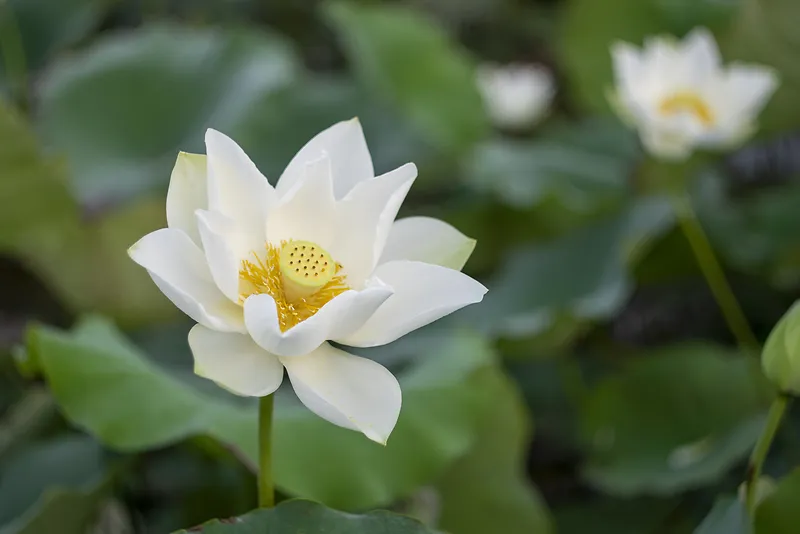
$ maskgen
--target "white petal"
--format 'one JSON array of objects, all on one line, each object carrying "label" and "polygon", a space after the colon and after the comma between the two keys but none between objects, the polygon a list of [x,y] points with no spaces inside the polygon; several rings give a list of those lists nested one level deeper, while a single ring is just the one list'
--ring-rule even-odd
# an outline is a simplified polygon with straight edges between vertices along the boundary
[{"label": "white petal", "polygon": [[324,343],[315,352],[299,357],[282,359],[298,398],[314,413],[336,425],[360,431],[372,440],[385,445],[397,421],[400,412],[402,400],[400,387],[395,377],[385,368],[374,361],[349,354]]},{"label": "white petal", "polygon": [[208,188],[209,210],[218,212],[235,221],[237,226],[257,235],[263,242],[265,238],[265,227],[267,216],[276,199],[275,191],[246,154],[233,140],[216,130],[208,129],[205,137],[208,165]]},{"label": "white petal", "polygon": [[329,251],[334,259],[342,265],[347,276],[348,285],[358,289],[374,269],[381,254],[390,230],[399,209],[417,175],[417,168],[412,162],[390,172],[370,180],[359,183],[339,205],[339,218],[336,238]]},{"label": "white petal", "polygon": [[264,250],[265,242],[256,235],[241,230],[233,220],[217,212],[198,210],[196,214],[197,225],[199,230],[207,262],[214,281],[222,292],[232,301],[239,303],[239,272],[242,260],[249,257],[255,252],[260,252]]},{"label": "white petal", "polygon": [[248,335],[244,334],[216,332],[201,325],[197,325],[189,332],[188,341],[194,357],[194,371],[197,375],[212,380],[224,388],[238,395],[258,397],[269,395],[279,388],[283,378],[283,367],[278,358],[257,346]]},{"label": "white petal", "polygon": [[281,357],[295,357],[310,353],[326,341],[348,336],[361,327],[392,294],[392,289],[381,285],[376,285],[360,291],[346,291],[325,304],[315,315],[282,333],[279,327],[276,304],[273,298],[266,294],[253,295],[247,298],[244,304],[245,323],[249,333],[257,344],[266,350]]},{"label": "white petal", "polygon": [[696,72],[711,74],[715,73],[719,68],[722,61],[716,41],[712,33],[705,28],[695,28],[686,36],[682,42],[682,52],[685,58],[693,67]]},{"label": "white petal", "polygon": [[303,178],[306,163],[317,160],[325,154],[330,157],[334,184],[334,194],[337,199],[343,198],[357,183],[375,177],[371,158],[359,120],[355,118],[350,120],[340,122],[323,131],[310,140],[294,157],[283,172],[276,186],[277,193],[282,198]]},{"label": "white petal", "polygon": [[681,57],[680,43],[671,35],[653,35],[645,38],[643,47],[642,60],[644,64],[657,70],[664,71],[675,65],[676,61]]},{"label": "white petal", "polygon": [[241,308],[228,300],[219,290],[214,283],[202,252],[186,233],[176,229],[161,229],[146,235],[128,249],[128,253],[133,260],[147,270],[159,288],[180,310],[199,323],[212,329],[229,332],[245,332]]},{"label": "white petal", "polygon": [[476,241],[464,235],[451,225],[437,219],[426,217],[410,217],[395,221],[390,230],[379,264],[397,260],[405,260],[418,261],[442,266],[457,270],[462,269],[475,247]]},{"label": "white petal", "polygon": [[166,202],[166,216],[169,227],[184,231],[197,245],[201,244],[194,214],[195,210],[207,208],[207,177],[206,169],[207,163],[205,155],[193,154],[180,152],[177,159],[171,175]]},{"label": "white petal", "polygon": [[733,113],[739,113],[749,118],[754,116],[763,108],[778,86],[779,80],[774,70],[768,67],[752,65],[738,65],[734,64],[729,67],[726,73],[723,90],[730,103]]},{"label": "white petal", "polygon": [[510,129],[523,128],[533,124],[545,115],[555,93],[555,82],[549,70],[543,66],[532,64],[512,64],[501,66],[485,64],[478,67],[476,74],[477,83],[490,117],[497,126]]},{"label": "white petal", "polygon": [[648,107],[656,106],[663,96],[678,90],[686,90],[688,85],[692,88],[694,83],[691,77],[694,72],[692,65],[682,53],[679,42],[672,36],[659,35],[646,38],[642,55],[642,62],[645,67],[642,79],[639,83],[639,91],[641,92],[640,105]]},{"label": "white petal", "polygon": [[608,95],[609,102],[624,122],[633,125],[638,125],[647,109],[652,107],[664,88],[658,73],[654,71],[652,62],[647,62],[654,46],[660,50],[664,48],[660,44],[656,46],[651,39],[644,51],[628,43],[622,42],[614,43],[611,48],[615,78],[615,87]]},{"label": "white petal", "polygon": [[334,199],[330,160],[326,155],[316,161],[306,164],[304,177],[288,195],[282,199],[281,204],[271,212],[267,225],[267,240],[276,245],[283,240],[304,240],[316,243],[327,250],[333,242],[336,229],[336,203]]},{"label": "white petal", "polygon": [[696,146],[720,150],[729,150],[734,149],[746,141],[757,130],[757,126],[753,120],[739,120],[735,121],[730,121],[725,124],[721,124],[699,136],[696,142]]},{"label": "white petal", "polygon": [[389,343],[414,330],[432,322],[470,304],[480,302],[487,291],[483,285],[461,272],[443,267],[414,261],[396,261],[379,265],[375,272],[375,276],[393,288],[394,293],[364,325],[361,329],[346,338],[335,340],[347,345],[362,347],[377,346]]}]

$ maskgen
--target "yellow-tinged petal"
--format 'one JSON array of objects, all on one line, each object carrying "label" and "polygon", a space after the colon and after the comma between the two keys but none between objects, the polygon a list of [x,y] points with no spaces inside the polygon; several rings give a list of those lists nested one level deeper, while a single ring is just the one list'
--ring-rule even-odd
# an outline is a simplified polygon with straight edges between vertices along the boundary
[{"label": "yellow-tinged petal", "polygon": [[207,194],[207,161],[205,155],[180,152],[177,159],[171,175],[166,202],[166,214],[168,227],[184,231],[197,245],[201,244],[194,213],[198,209],[206,209],[208,203]]}]

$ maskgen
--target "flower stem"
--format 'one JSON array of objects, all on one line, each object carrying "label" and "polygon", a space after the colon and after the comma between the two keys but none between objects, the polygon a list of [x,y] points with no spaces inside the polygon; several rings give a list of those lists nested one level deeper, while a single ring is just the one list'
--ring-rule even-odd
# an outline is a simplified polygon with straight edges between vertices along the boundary
[{"label": "flower stem", "polygon": [[711,245],[692,208],[690,199],[684,194],[674,193],[672,197],[674,210],[679,223],[692,249],[696,259],[729,328],[737,340],[740,347],[756,353],[760,352],[760,345],[747,320],[736,298],[714,253]]},{"label": "flower stem", "polygon": [[259,405],[259,460],[258,483],[258,502],[260,508],[270,508],[274,506],[274,487],[272,477],[272,426],[274,399],[274,393],[260,398]]},{"label": "flower stem", "polygon": [[754,448],[749,461],[745,483],[746,487],[746,503],[747,511],[752,519],[754,516],[756,505],[756,490],[764,462],[789,403],[790,397],[785,394],[779,394],[772,403],[770,408],[765,426]]}]

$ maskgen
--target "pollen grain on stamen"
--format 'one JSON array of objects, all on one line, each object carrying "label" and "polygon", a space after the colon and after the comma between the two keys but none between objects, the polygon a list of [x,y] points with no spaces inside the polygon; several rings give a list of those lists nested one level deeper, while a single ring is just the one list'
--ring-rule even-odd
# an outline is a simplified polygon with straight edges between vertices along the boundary
[{"label": "pollen grain on stamen", "polygon": [[338,274],[342,268],[337,262],[334,276],[312,294],[300,298],[288,299],[284,285],[284,275],[281,271],[281,251],[285,246],[287,242],[282,242],[280,247],[267,243],[263,257],[254,251],[251,259],[243,259],[239,273],[241,284],[240,302],[244,302],[247,297],[256,294],[269,294],[275,300],[280,329],[284,332],[316,314],[325,304],[340,294],[350,289],[345,282],[345,277]]}]

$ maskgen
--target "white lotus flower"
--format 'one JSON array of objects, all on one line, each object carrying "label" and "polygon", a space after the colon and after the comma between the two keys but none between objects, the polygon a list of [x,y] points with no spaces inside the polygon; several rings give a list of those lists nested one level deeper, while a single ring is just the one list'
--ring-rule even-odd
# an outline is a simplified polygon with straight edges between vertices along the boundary
[{"label": "white lotus flower", "polygon": [[349,354],[328,344],[328,340],[356,347],[381,346],[467,305],[481,300],[487,288],[460,272],[475,243],[444,222],[423,217],[395,220],[396,214],[418,172],[412,163],[377,177],[358,120],[337,123],[315,137],[294,157],[273,188],[235,141],[212,129],[206,132],[206,155],[180,153],[172,174],[167,199],[167,227],[148,234],[129,249],[130,257],[147,270],[158,287],[176,306],[198,323],[188,335],[197,373],[242,396],[265,396],[275,391],[282,382],[284,367],[300,400],[315,413],[337,425],[361,431],[372,440],[385,443],[398,418],[402,397],[397,381],[388,370],[373,361]]},{"label": "white lotus flower", "polygon": [[556,91],[554,78],[548,69],[542,66],[525,64],[507,65],[484,64],[480,66],[477,72],[477,83],[484,100],[487,111],[492,121],[497,127],[512,129],[524,129],[537,123],[546,115]]},{"label": "white lotus flower", "polygon": [[611,47],[616,81],[616,91],[612,99],[622,117],[638,129],[643,144],[648,151],[661,158],[679,160],[687,158],[696,147],[713,148],[733,147],[747,139],[755,130],[757,116],[777,87],[778,81],[775,71],[765,66],[734,64],[724,67],[713,35],[704,28],[694,29],[682,42],[663,36],[647,39],[642,50],[621,41]]}]

